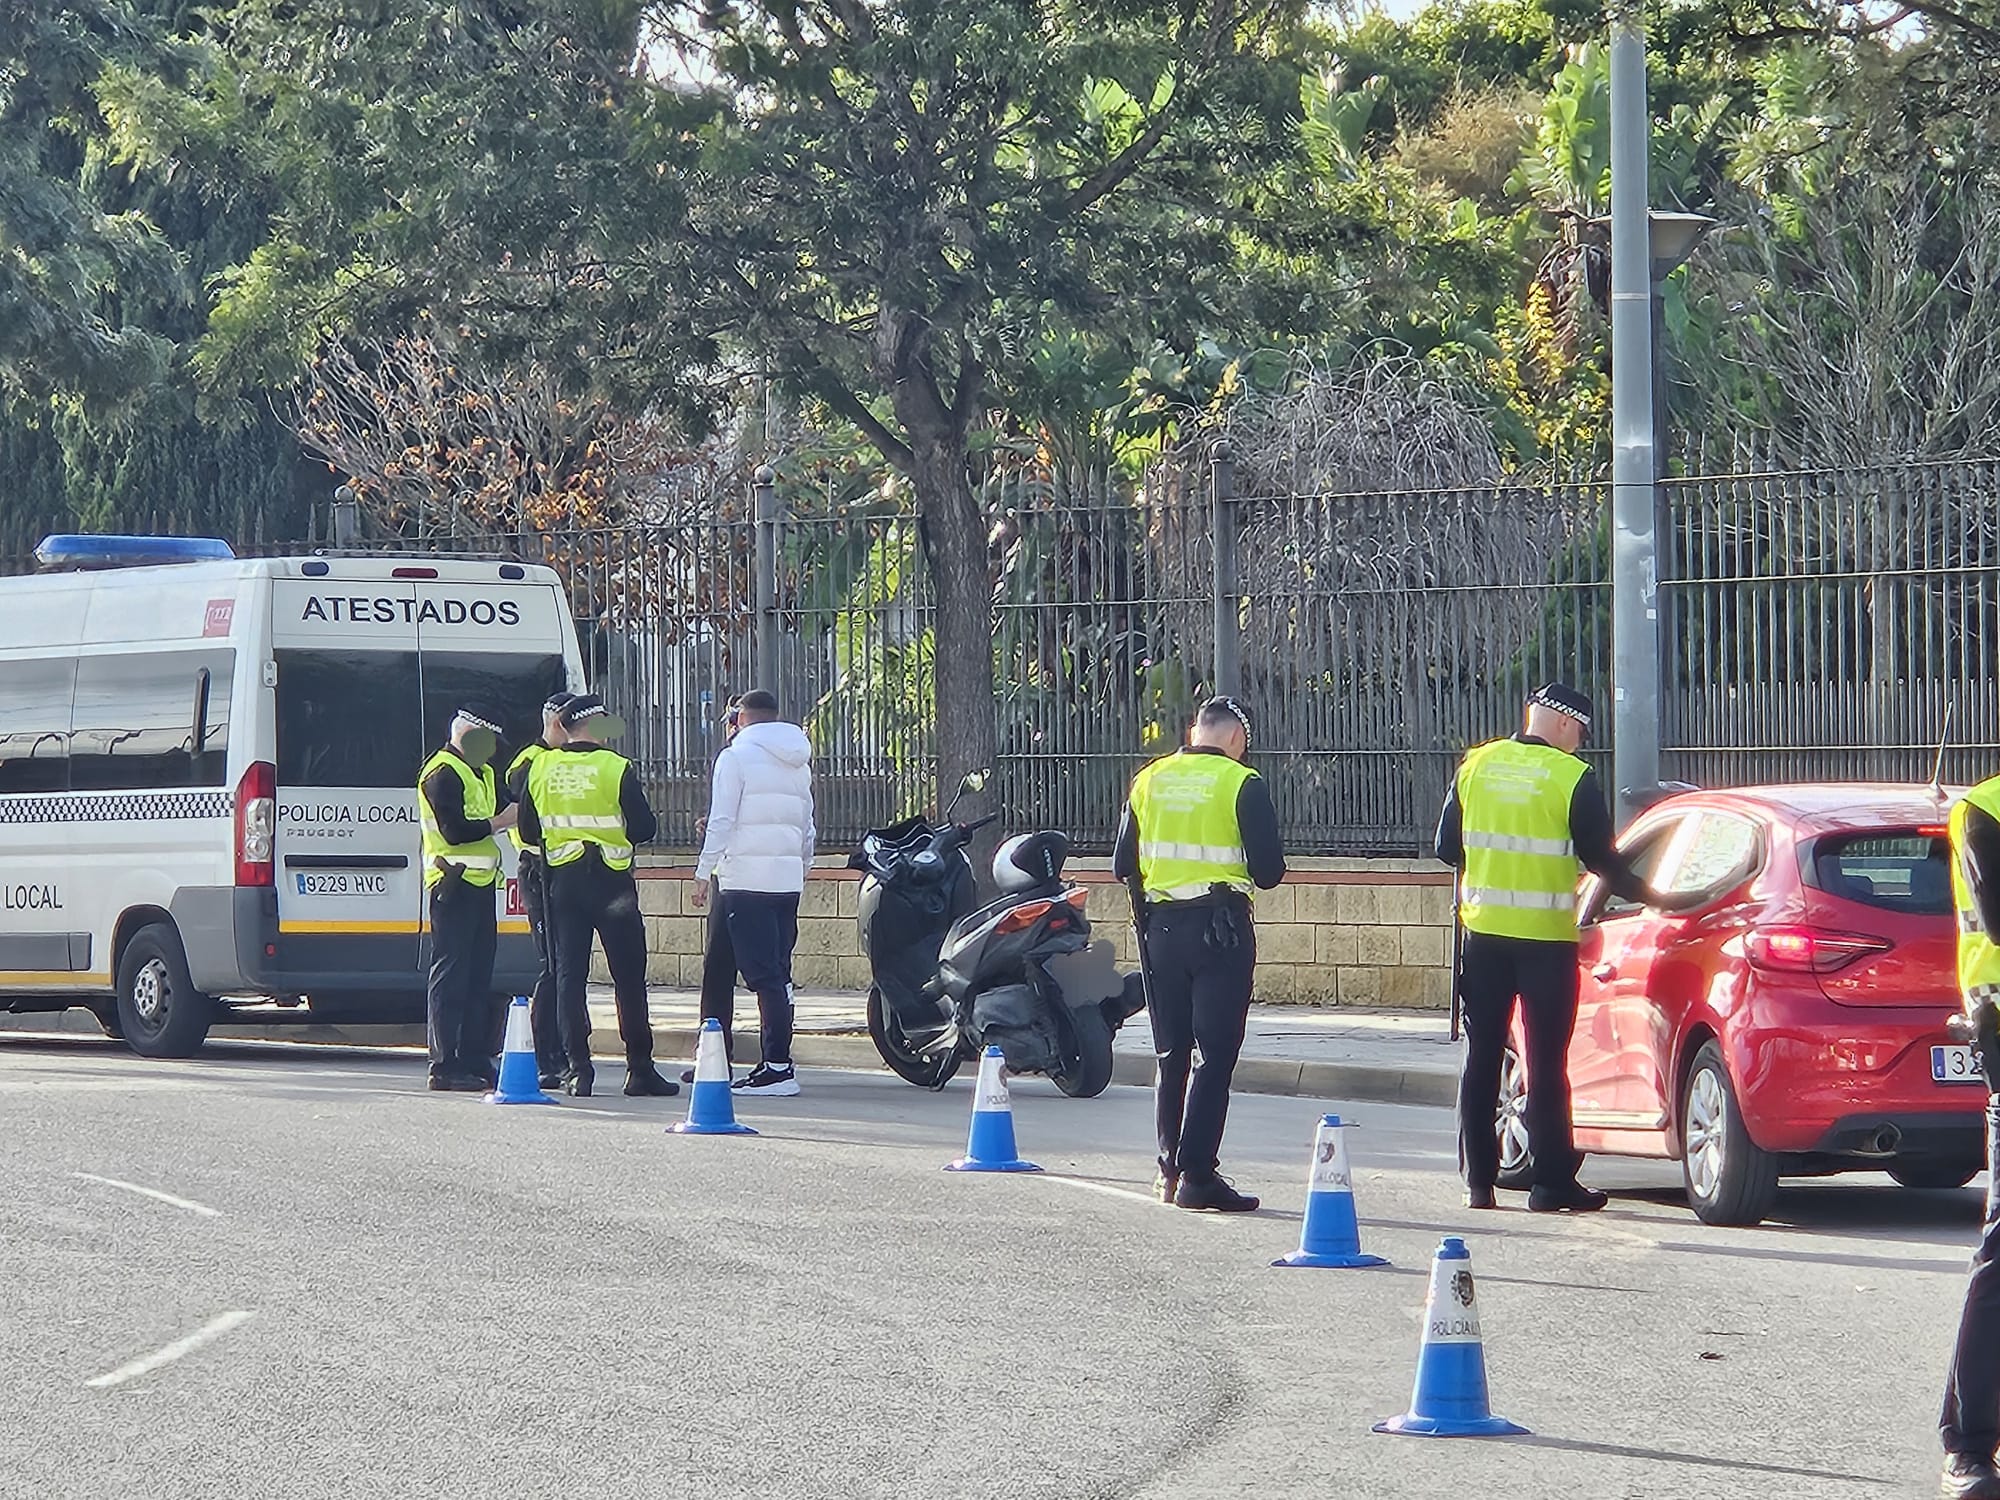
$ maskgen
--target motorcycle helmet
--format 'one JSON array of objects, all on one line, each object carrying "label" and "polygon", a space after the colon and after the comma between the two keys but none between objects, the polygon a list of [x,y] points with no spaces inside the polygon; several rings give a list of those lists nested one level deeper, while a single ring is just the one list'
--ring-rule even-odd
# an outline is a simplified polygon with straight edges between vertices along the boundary
[{"label": "motorcycle helmet", "polygon": [[996,888],[1004,894],[1018,894],[1057,882],[1070,849],[1070,839],[1060,832],[1044,831],[1016,836],[1001,844],[993,860],[992,875]]}]

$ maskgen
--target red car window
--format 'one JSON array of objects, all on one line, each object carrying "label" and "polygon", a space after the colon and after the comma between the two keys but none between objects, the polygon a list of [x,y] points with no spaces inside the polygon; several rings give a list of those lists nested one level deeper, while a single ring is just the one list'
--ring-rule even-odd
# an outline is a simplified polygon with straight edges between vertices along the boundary
[{"label": "red car window", "polygon": [[1749,820],[1716,810],[1697,813],[1695,823],[1667,880],[1666,890],[1676,893],[1712,892],[1718,894],[1744,880],[1756,866],[1760,850],[1758,831]]},{"label": "red car window", "polygon": [[[1685,822],[1685,816],[1672,816],[1647,828],[1635,838],[1621,846],[1636,872],[1651,885],[1658,880],[1664,862]],[[1599,882],[1594,897],[1584,915],[1585,922],[1612,920],[1644,910],[1640,904],[1614,895]]]}]

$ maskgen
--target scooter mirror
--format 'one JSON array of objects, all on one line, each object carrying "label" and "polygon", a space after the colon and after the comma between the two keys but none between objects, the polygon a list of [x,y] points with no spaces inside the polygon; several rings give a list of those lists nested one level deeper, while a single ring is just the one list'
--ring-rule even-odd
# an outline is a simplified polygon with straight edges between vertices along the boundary
[{"label": "scooter mirror", "polygon": [[976,793],[985,789],[990,772],[985,770],[979,770],[967,774],[964,778],[962,784],[963,790]]}]

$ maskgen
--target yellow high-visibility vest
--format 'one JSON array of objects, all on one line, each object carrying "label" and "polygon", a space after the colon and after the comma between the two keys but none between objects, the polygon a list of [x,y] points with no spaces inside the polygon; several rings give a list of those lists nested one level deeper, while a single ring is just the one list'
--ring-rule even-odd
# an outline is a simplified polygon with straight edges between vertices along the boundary
[{"label": "yellow high-visibility vest", "polygon": [[2000,947],[1987,936],[1979,920],[1967,871],[1965,829],[1969,811],[1973,806],[2000,819],[2000,777],[1994,777],[1970,789],[1951,811],[1948,826],[1951,854],[1951,881],[1957,924],[1957,976],[1965,1011],[1973,1015],[1982,1003],[2000,1003]]},{"label": "yellow high-visibility vest", "polygon": [[630,869],[634,852],[624,820],[620,792],[628,761],[614,751],[600,747],[585,751],[565,749],[538,756],[530,766],[528,787],[542,830],[545,863],[552,868],[572,863],[594,844],[607,868],[620,871]]},{"label": "yellow high-visibility vest", "polygon": [[467,820],[491,820],[497,811],[497,795],[493,770],[490,765],[475,770],[451,750],[440,750],[425,763],[419,775],[422,871],[426,889],[445,878],[437,866],[438,856],[461,868],[467,884],[490,888],[496,884],[502,867],[500,846],[491,835],[468,844],[455,846],[446,840],[422,786],[439,767],[449,767],[464,786],[463,808]]},{"label": "yellow high-visibility vest", "polygon": [[1236,812],[1240,789],[1256,772],[1226,755],[1182,751],[1146,766],[1134,780],[1129,799],[1137,826],[1143,889],[1149,899],[1161,901],[1191,900],[1208,895],[1218,886],[1248,894],[1253,888]]},{"label": "yellow high-visibility vest", "polygon": [[1502,738],[1477,747],[1465,756],[1456,778],[1464,856],[1460,892],[1460,919],[1468,932],[1535,940],[1573,942],[1578,939],[1576,901],[1580,870],[1570,827],[1571,798],[1588,767],[1580,759],[1552,746]]}]

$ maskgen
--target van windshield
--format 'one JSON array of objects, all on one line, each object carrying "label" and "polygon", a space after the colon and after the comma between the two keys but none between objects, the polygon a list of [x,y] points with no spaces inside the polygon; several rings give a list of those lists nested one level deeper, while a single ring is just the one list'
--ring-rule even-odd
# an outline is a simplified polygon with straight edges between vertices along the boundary
[{"label": "van windshield", "polygon": [[491,707],[503,725],[501,764],[539,735],[541,702],[567,684],[567,672],[561,656],[493,653],[279,650],[277,658],[277,760],[279,784],[291,787],[352,788],[413,788],[424,758],[445,741],[453,711],[469,702]]}]

